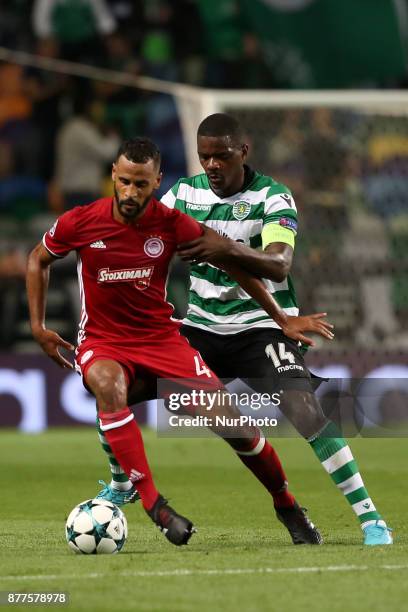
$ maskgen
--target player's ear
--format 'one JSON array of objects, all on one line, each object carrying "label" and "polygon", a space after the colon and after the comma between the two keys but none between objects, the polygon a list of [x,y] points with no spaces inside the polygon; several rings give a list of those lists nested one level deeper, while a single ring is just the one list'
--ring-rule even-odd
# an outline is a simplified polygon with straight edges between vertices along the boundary
[{"label": "player's ear", "polygon": [[162,180],[162,176],[163,176],[162,172],[159,172],[156,178],[155,185],[155,189],[158,189],[160,186]]},{"label": "player's ear", "polygon": [[115,181],[116,179],[116,166],[115,161],[112,165],[112,173],[111,171],[112,180]]},{"label": "player's ear", "polygon": [[242,147],[242,158],[244,162],[247,159],[249,147],[248,148],[248,144],[243,144]]}]

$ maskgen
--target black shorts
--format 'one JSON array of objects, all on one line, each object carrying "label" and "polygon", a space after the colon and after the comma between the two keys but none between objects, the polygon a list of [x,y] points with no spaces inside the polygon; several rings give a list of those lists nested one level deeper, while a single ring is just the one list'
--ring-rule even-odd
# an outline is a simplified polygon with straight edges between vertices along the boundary
[{"label": "black shorts", "polygon": [[311,374],[305,364],[303,356],[297,343],[284,335],[281,330],[270,328],[257,328],[233,334],[221,335],[183,324],[181,331],[193,347],[199,351],[206,364],[223,380],[239,378],[248,384],[251,388],[261,392],[275,392],[281,389],[295,389],[313,392],[320,383],[322,379]]}]

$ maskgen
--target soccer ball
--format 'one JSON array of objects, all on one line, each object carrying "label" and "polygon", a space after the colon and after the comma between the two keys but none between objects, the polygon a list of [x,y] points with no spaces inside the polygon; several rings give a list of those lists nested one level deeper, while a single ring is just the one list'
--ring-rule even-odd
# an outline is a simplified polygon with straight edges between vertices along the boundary
[{"label": "soccer ball", "polygon": [[110,554],[119,552],[124,547],[128,532],[126,517],[120,509],[111,502],[101,499],[89,499],[77,505],[68,516],[65,529],[66,539],[70,548],[76,553],[91,554]]}]

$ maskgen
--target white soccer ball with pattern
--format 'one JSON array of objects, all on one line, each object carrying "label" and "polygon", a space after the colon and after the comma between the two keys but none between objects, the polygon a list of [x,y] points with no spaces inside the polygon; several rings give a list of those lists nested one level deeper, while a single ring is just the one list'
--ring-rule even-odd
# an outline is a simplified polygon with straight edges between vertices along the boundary
[{"label": "white soccer ball with pattern", "polygon": [[65,534],[69,546],[75,553],[90,554],[111,554],[119,552],[124,547],[128,532],[126,517],[120,509],[113,503],[102,499],[91,499],[80,503],[71,511],[66,522]]}]

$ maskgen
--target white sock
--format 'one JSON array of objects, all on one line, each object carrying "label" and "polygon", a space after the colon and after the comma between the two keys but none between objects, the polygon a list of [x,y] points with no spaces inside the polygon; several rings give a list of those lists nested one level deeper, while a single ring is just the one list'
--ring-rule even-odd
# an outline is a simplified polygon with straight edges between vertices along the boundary
[{"label": "white sock", "polygon": [[112,479],[110,484],[111,488],[120,491],[127,491],[131,489],[133,485],[132,484],[130,480],[123,482],[118,482],[113,480]]}]

